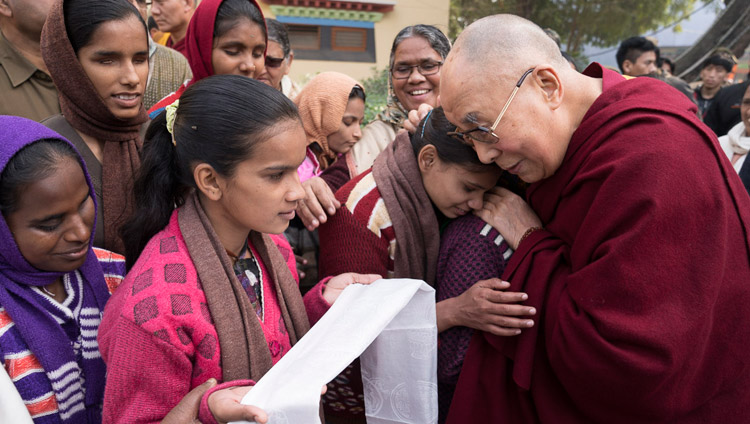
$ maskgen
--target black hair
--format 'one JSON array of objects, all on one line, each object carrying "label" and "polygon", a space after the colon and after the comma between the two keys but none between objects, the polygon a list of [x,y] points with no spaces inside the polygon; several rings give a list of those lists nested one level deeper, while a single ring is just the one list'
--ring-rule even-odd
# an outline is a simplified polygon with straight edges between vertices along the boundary
[{"label": "black hair", "polygon": [[658,60],[659,56],[659,50],[654,43],[644,37],[637,36],[639,37],[632,37],[625,40],[620,44],[616,54],[616,58],[620,71],[624,74],[623,64],[625,60],[628,60],[634,64],[642,54],[649,51],[654,51]]},{"label": "black hair", "polygon": [[668,64],[670,68],[670,73],[674,74],[676,72],[676,68],[674,62],[670,59],[666,57],[660,57],[657,62],[657,66],[661,69],[664,63]]},{"label": "black hair", "polygon": [[237,25],[243,19],[248,19],[255,24],[259,25],[264,36],[267,40],[267,35],[265,23],[262,13],[253,3],[247,0],[224,0],[218,8],[214,26],[213,40],[221,37]]},{"label": "black hair", "polygon": [[154,29],[159,30],[158,26],[153,16],[150,16],[148,19],[148,24],[147,22],[148,30],[150,31]]},{"label": "black hair", "polygon": [[94,31],[102,24],[111,21],[123,21],[133,15],[143,24],[144,31],[148,34],[148,28],[137,8],[128,1],[118,0],[66,0],[63,5],[65,25],[67,34],[74,51],[77,55],[81,48],[89,44]]},{"label": "black hair", "polygon": [[354,98],[358,98],[362,100],[364,102],[366,102],[366,95],[363,88],[359,85],[355,85],[350,92],[349,95],[348,99],[350,100]]},{"label": "black hair", "polygon": [[70,157],[80,164],[78,155],[71,145],[59,139],[41,139],[24,147],[13,155],[0,175],[0,211],[5,217],[16,210],[18,206],[19,194],[27,185],[51,176],[57,168],[61,159]]},{"label": "black hair", "polygon": [[705,60],[701,67],[701,70],[707,67],[712,65],[722,67],[729,73],[731,72],[735,64],[733,60],[726,55],[720,54],[715,54]]},{"label": "black hair", "polygon": [[173,130],[175,143],[166,126],[166,112],[162,112],[149,124],[141,156],[141,165],[134,182],[135,212],[130,220],[119,230],[125,246],[126,265],[129,269],[135,262],[148,241],[167,225],[174,207],[183,205],[188,194],[197,187],[193,177],[193,170],[200,163],[207,163],[220,175],[231,177],[240,163],[252,157],[256,148],[278,129],[280,123],[292,121],[302,125],[296,106],[282,93],[259,81],[238,75],[218,75],[203,79],[186,89],[180,98]]},{"label": "black hair", "polygon": [[420,152],[424,146],[429,145],[435,146],[439,159],[444,163],[456,165],[478,172],[500,169],[494,163],[490,164],[485,164],[480,161],[474,149],[468,145],[447,134],[449,132],[456,130],[456,126],[450,123],[444,114],[442,107],[439,107],[432,110],[420,123],[415,133],[411,138],[411,142],[415,157],[418,157]]},{"label": "black hair", "polygon": [[389,66],[393,68],[395,60],[395,52],[400,43],[407,39],[415,36],[419,36],[427,40],[431,47],[440,55],[442,59],[445,59],[451,48],[451,44],[449,40],[441,30],[431,25],[426,25],[420,24],[418,25],[408,26],[402,29],[395,37],[391,48]]},{"label": "black hair", "polygon": [[281,46],[284,58],[290,57],[289,56],[291,49],[287,28],[285,24],[275,19],[267,18],[265,20],[268,32],[268,40],[276,42]]}]

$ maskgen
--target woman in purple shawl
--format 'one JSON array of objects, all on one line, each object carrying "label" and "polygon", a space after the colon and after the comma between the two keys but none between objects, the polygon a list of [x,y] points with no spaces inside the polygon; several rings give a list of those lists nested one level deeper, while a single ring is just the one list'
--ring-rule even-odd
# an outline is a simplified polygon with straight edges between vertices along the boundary
[{"label": "woman in purple shawl", "polygon": [[124,257],[92,247],[96,207],[94,191],[83,161],[73,145],[53,131],[33,121],[18,117],[0,116],[0,211],[2,215],[0,222],[0,358],[35,423],[100,423],[106,366],[100,356],[96,337],[102,311],[111,291],[124,278]]}]

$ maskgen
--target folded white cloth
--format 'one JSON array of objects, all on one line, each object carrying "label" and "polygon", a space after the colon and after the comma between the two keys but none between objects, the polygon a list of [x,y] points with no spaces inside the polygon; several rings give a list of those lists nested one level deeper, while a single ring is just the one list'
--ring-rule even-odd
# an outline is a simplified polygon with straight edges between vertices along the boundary
[{"label": "folded white cloth", "polygon": [[22,399],[10,377],[4,367],[0,365],[0,423],[29,424],[34,424]]},{"label": "folded white cloth", "polygon": [[353,284],[347,287],[331,308],[321,319],[256,385],[243,399],[241,403],[259,406],[268,412],[270,424],[305,423],[319,423],[320,388],[335,377],[356,358],[361,356],[361,362],[368,423],[398,423],[431,424],[437,422],[437,333],[435,305],[435,290],[422,281],[406,279],[377,280],[370,285]]}]

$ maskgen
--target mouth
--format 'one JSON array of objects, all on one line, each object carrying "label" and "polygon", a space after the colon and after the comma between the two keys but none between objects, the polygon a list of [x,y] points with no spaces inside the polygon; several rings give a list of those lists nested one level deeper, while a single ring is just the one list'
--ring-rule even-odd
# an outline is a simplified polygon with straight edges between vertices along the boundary
[{"label": "mouth", "polygon": [[513,174],[517,174],[520,170],[520,166],[523,160],[519,160],[519,161],[512,165],[513,166],[506,167],[504,166],[500,166],[502,169],[508,172]]},{"label": "mouth", "polygon": [[119,106],[126,108],[139,107],[141,100],[141,95],[138,93],[119,93],[111,96]]},{"label": "mouth", "polygon": [[283,219],[291,221],[295,216],[295,210],[291,210],[291,211],[284,212],[280,212],[279,215]]},{"label": "mouth", "polygon": [[422,96],[427,94],[433,90],[427,89],[415,89],[417,90],[412,90],[407,92],[409,95],[417,97],[418,96]]},{"label": "mouth", "polygon": [[463,216],[469,213],[469,211],[459,207],[454,207],[454,213],[458,216]]},{"label": "mouth", "polygon": [[89,246],[86,244],[79,248],[60,253],[59,255],[67,259],[72,261],[80,259],[84,257],[88,253]]}]

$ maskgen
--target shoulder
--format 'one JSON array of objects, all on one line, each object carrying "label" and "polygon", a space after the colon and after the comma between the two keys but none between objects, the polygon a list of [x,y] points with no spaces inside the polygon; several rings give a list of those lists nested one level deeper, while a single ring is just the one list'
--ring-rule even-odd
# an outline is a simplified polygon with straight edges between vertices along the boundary
[{"label": "shoulder", "polygon": [[106,283],[110,293],[114,293],[124,280],[126,275],[125,257],[124,256],[105,249],[94,247],[93,250],[100,265],[103,271]]},{"label": "shoulder", "polygon": [[493,255],[498,254],[502,255],[503,259],[508,259],[512,253],[504,239],[500,233],[480,218],[474,215],[466,215],[452,221],[446,228],[441,236],[441,256],[450,255],[454,252],[465,254],[477,254],[477,252],[491,252]]},{"label": "shoulder", "polygon": [[121,317],[142,327],[150,332],[157,331],[165,326],[164,322],[171,323],[165,327],[177,327],[179,322],[193,320],[196,315],[210,321],[204,293],[183,237],[180,232],[175,213],[167,227],[153,237],[147,245],[120,287],[113,296],[119,306]]}]

